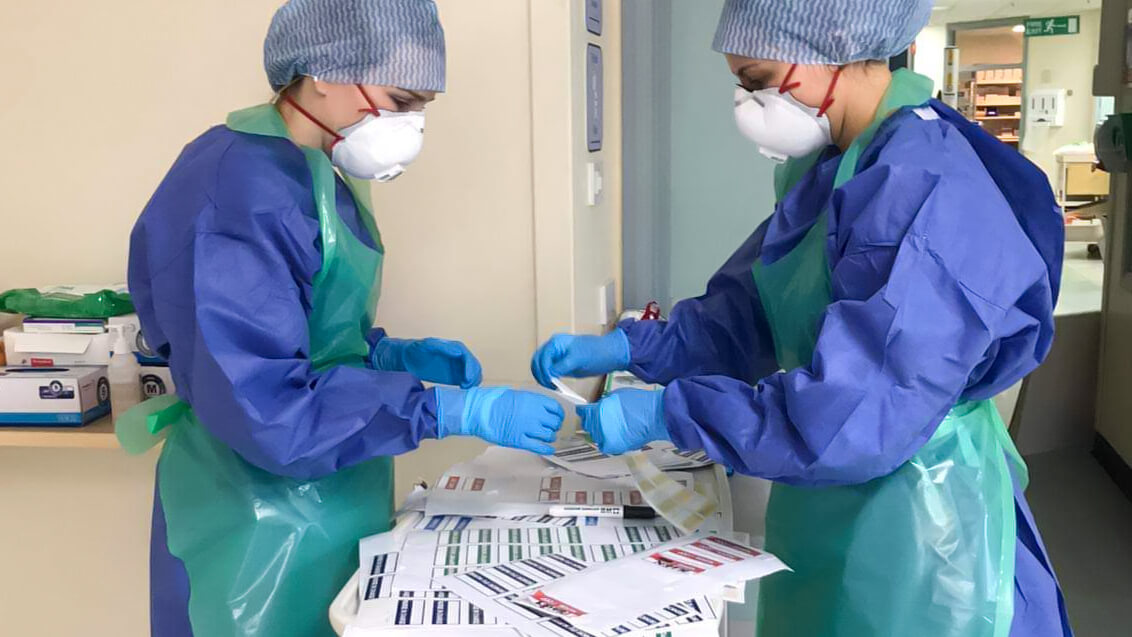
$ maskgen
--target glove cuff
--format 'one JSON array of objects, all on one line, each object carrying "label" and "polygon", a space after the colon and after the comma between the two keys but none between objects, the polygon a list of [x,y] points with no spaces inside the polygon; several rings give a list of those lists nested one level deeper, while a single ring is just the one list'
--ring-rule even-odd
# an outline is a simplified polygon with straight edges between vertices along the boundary
[{"label": "glove cuff", "polygon": [[629,369],[631,362],[631,346],[627,333],[619,327],[603,337],[608,345],[608,350],[611,355],[611,364],[615,365],[612,371],[623,371]]},{"label": "glove cuff", "polygon": [[652,441],[667,441],[671,442],[671,437],[665,419],[664,394],[666,390],[662,389],[655,391],[653,409],[650,427],[650,434],[652,437]]},{"label": "glove cuff", "polygon": [[370,365],[375,371],[402,372],[408,371],[404,361],[404,352],[413,341],[404,339],[385,337],[373,345],[370,354]]},{"label": "glove cuff", "polygon": [[506,387],[475,388],[467,390],[437,387],[438,413],[438,438],[450,435],[482,435],[482,431],[477,429],[478,426],[487,426],[491,419],[491,409],[494,402],[509,391]]},{"label": "glove cuff", "polygon": [[442,439],[450,435],[463,435],[463,430],[465,408],[469,391],[476,391],[444,387],[435,387],[437,402],[437,438]]}]

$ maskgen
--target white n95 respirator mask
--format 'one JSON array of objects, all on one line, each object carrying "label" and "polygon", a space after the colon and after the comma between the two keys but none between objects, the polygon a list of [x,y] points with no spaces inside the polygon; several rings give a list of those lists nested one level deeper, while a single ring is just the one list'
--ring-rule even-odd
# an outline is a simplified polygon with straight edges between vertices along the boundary
[{"label": "white n95 respirator mask", "polygon": [[772,160],[781,163],[791,158],[804,157],[832,143],[829,119],[817,109],[801,103],[788,92],[780,93],[777,87],[752,92],[738,87],[735,93],[735,119],[741,133],[758,145],[760,153]]},{"label": "white n95 respirator mask", "polygon": [[331,148],[331,162],[350,176],[359,179],[388,182],[403,174],[407,166],[415,160],[422,150],[425,118],[424,112],[407,112],[401,113],[383,110],[376,110],[367,114],[361,121],[338,131],[340,138]]},{"label": "white n95 respirator mask", "polygon": [[735,119],[740,132],[759,146],[760,153],[774,161],[781,163],[791,158],[801,158],[832,144],[830,122],[825,112],[833,102],[832,95],[840,74],[840,68],[835,72],[820,108],[807,106],[799,101],[789,92],[800,83],[790,83],[797,65],[793,65],[785,77],[782,86],[750,91],[740,87],[735,92]]}]

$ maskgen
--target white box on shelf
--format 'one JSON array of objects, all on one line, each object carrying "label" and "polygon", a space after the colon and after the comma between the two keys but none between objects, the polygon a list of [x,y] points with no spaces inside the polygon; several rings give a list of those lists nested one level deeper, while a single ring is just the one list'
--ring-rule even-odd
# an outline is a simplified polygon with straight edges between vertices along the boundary
[{"label": "white box on shelf", "polygon": [[3,341],[8,365],[28,367],[85,366],[105,366],[109,364],[112,347],[112,336],[108,333],[94,335],[78,334],[26,333],[20,327],[5,329]]},{"label": "white box on shelf", "polygon": [[110,413],[110,387],[106,369],[97,367],[25,368],[3,367],[0,371],[0,424],[8,425],[57,427],[61,426],[80,427]]}]

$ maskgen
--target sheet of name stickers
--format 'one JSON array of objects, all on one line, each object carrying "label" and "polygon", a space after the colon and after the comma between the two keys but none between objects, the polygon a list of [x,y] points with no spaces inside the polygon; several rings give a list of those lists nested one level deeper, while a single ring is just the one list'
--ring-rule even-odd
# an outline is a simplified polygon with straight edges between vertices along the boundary
[{"label": "sheet of name stickers", "polygon": [[[430,491],[424,503],[424,511],[427,516],[451,515],[508,517],[538,515],[545,515],[552,505],[647,505],[645,497],[631,478],[605,480],[586,477],[547,465],[537,458],[534,466],[512,463],[516,455],[512,450],[492,448],[474,460],[457,465],[444,474]],[[694,478],[691,473],[671,472],[667,477],[689,490],[694,488]],[[522,457],[515,462],[530,461]]]},{"label": "sheet of name stickers", "polygon": [[[441,516],[423,516],[414,526],[415,530],[455,530],[488,528],[545,526],[566,527],[578,526],[593,527],[625,527],[625,521],[617,518],[577,517],[558,517],[547,515],[518,516],[507,518],[500,518],[476,516],[439,515]],[[663,518],[659,516],[651,520],[647,519],[631,520],[633,526],[672,526]]]},{"label": "sheet of name stickers", "polygon": [[441,577],[488,566],[494,566],[555,554],[567,555],[581,563],[600,563],[659,545],[676,537],[679,532],[668,526],[584,527],[519,526],[509,523],[500,528],[492,528],[484,520],[469,518],[443,518],[445,529],[417,530],[423,519],[398,526],[408,532],[391,532],[364,539],[360,545],[361,575],[359,581],[361,605],[351,636],[384,634],[389,631],[426,629],[430,632],[455,632],[504,626],[494,617],[485,615],[481,607],[447,591],[440,582]]},{"label": "sheet of name stickers", "polygon": [[774,555],[759,551],[735,539],[696,533],[641,552],[601,564],[586,565],[563,577],[527,587],[519,597],[502,599],[495,597],[488,601],[470,594],[468,588],[475,588],[477,571],[446,577],[441,580],[445,586],[493,614],[503,605],[507,612],[498,612],[500,619],[511,620],[517,606],[569,623],[573,627],[594,634],[617,628],[658,606],[665,607],[699,595],[713,594],[729,584],[758,579],[788,568]]},{"label": "sheet of name stickers", "polygon": [[[589,477],[605,479],[629,476],[632,472],[622,457],[611,457],[604,454],[591,442],[581,439],[571,439],[559,445],[553,455],[545,458],[551,463]],[[681,451],[670,442],[654,442],[643,446],[642,450],[650,462],[663,471],[689,470],[711,465],[712,461],[703,450]]]},{"label": "sheet of name stickers", "polygon": [[528,602],[533,592],[549,584],[586,571],[589,565],[569,555],[552,553],[494,566],[476,569],[443,578],[444,584],[455,593],[523,634],[538,637],[606,637],[648,635],[714,635],[718,633],[719,612],[722,602],[703,597],[678,602],[622,619],[617,624],[598,631],[582,629],[553,608],[546,608]]}]

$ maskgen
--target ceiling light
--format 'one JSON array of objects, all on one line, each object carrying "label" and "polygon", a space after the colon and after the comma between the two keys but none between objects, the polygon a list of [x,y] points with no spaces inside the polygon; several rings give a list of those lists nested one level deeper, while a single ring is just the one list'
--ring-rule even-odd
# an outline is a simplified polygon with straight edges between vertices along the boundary
[{"label": "ceiling light", "polygon": [[1026,29],[1025,25],[1021,24],[1020,24],[1013,26],[1012,31],[1015,33],[1025,33]]}]

